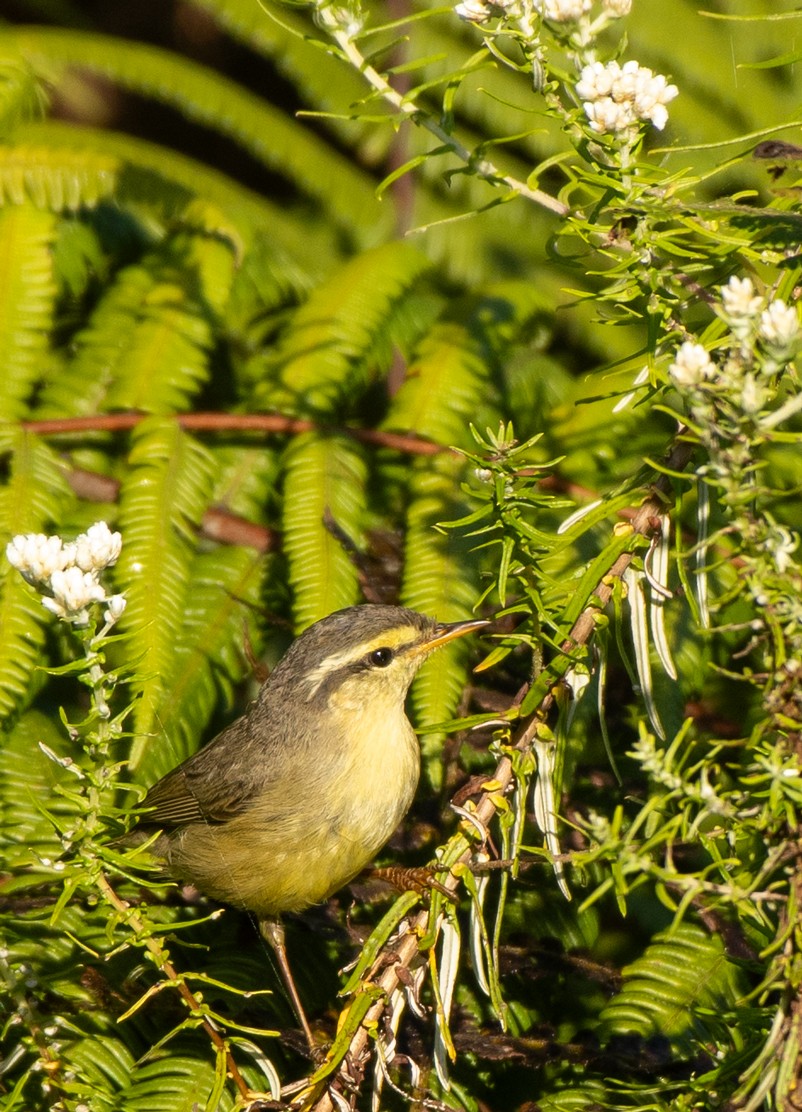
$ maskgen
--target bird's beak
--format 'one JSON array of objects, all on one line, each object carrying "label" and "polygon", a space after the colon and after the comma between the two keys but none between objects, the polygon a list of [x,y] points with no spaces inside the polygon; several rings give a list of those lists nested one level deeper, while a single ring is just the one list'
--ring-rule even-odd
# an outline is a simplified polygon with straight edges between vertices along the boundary
[{"label": "bird's beak", "polygon": [[491,624],[488,620],[469,620],[453,623],[439,624],[435,627],[430,638],[417,647],[416,652],[426,654],[448,642]]}]

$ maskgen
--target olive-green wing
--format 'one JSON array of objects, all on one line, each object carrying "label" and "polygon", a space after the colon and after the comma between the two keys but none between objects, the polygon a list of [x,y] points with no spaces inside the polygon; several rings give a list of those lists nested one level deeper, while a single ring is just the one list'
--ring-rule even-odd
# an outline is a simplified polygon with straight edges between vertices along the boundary
[{"label": "olive-green wing", "polygon": [[[231,819],[246,809],[255,791],[252,763],[242,760],[243,742],[246,748],[249,734],[248,718],[243,717],[232,724],[208,745],[164,777],[150,788],[142,804],[142,808],[153,808],[140,821],[150,826],[178,826],[194,822],[222,823]],[[233,755],[240,751],[240,763]]]}]

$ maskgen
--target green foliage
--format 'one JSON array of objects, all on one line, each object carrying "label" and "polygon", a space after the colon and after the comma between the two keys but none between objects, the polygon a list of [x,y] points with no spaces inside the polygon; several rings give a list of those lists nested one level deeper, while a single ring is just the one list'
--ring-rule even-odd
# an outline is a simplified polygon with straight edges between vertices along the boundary
[{"label": "green foliage", "polygon": [[284,503],[286,510],[284,534],[289,576],[295,600],[296,632],[300,631],[329,612],[358,602],[358,581],[355,565],[343,543],[343,537],[333,535],[331,522],[335,524],[350,544],[359,545],[361,509],[364,505],[366,471],[364,458],[358,447],[344,437],[321,437],[307,434],[296,439],[285,454]]},{"label": "green foliage", "polygon": [[48,334],[53,319],[56,288],[54,279],[52,249],[56,231],[56,222],[52,214],[23,205],[3,210],[1,217],[0,234],[4,246],[3,271],[0,277],[0,302],[2,306],[0,322],[0,338],[5,354],[6,372],[3,377],[0,406],[5,417],[12,420],[24,413],[24,402],[35,381],[38,369],[47,351]]},{"label": "green foliage", "polygon": [[600,1013],[602,1037],[608,1039],[617,1035],[634,1034],[644,1039],[660,1034],[671,1041],[681,1053],[689,1053],[698,1045],[719,1037],[729,1016],[744,994],[747,986],[734,964],[729,961],[720,939],[689,923],[684,923],[674,930],[656,935],[646,951],[634,962],[622,970],[623,988]]},{"label": "green foliage", "polygon": [[[425,1099],[453,1108],[791,1108],[802,1077],[799,1029],[798,835],[802,749],[799,519],[798,147],[752,147],[798,126],[785,33],[798,17],[788,1],[756,0],[750,19],[698,14],[682,0],[636,1],[625,29],[600,0],[579,23],[490,3],[475,23],[427,2],[412,10],[198,0],[212,43],[229,34],[285,82],[275,102],[176,50],[69,27],[2,27],[0,53],[0,542],[24,532],[73,537],[102,517],[122,533],[123,550],[110,576],[126,610],[68,629],[4,558],[0,572],[0,966],[2,973],[0,1104],[27,1110],[242,1108],[244,1085],[278,1099],[280,1083],[303,1077],[302,1108],[357,1078],[356,1108]],[[287,926],[299,981],[331,1050],[316,1068],[275,1035],[291,1023],[248,918],[170,887],[143,847],[118,840],[141,793],[245,707],[255,656],[274,662],[290,636],[328,612],[364,599],[398,601],[449,622],[477,612],[499,618],[482,671],[468,677],[476,646],[457,640],[426,662],[409,699],[424,751],[421,797],[386,858],[417,864],[435,859],[455,908],[436,890],[422,911],[409,893],[389,912],[333,899],[325,917]],[[163,143],[63,120],[77,114],[99,78],[240,145],[259,167],[247,177],[181,154],[182,122]],[[616,57],[654,67],[680,87],[663,137],[644,121],[595,130],[575,86],[583,65]],[[331,1007],[356,940],[365,941],[335,1028]],[[458,787],[453,809],[432,804]]]}]

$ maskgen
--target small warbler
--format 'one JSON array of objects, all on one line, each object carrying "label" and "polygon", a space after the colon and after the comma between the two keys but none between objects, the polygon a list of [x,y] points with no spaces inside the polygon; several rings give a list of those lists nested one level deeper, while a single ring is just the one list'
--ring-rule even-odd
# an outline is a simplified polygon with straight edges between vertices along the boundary
[{"label": "small warbler", "polygon": [[153,851],[165,856],[170,873],[217,900],[247,909],[258,917],[262,933],[275,950],[283,977],[311,1047],[312,1038],[287,962],[280,914],[321,902],[356,876],[384,845],[412,803],[419,776],[420,756],[417,738],[403,708],[406,694],[418,668],[435,648],[488,624],[480,619],[445,624],[398,606],[362,605],[339,610],[311,626],[294,642],[268,678],[250,709],[206,746],[151,787],[142,805],[152,809],[142,823],[163,829]]}]

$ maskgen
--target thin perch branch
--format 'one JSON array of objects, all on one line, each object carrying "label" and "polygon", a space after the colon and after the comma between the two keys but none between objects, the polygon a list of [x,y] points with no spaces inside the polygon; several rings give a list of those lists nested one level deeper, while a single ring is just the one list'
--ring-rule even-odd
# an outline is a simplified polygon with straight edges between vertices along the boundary
[{"label": "thin perch branch", "polygon": [[317,15],[350,63],[394,110],[412,122],[430,132],[438,141],[478,175],[493,183],[506,185],[510,190],[561,217],[567,216],[570,211],[568,206],[544,191],[532,188],[525,183],[502,171],[486,158],[478,158],[455,137],[395,88],[368,62],[351,37],[343,27],[329,5],[322,4],[317,7]]}]

